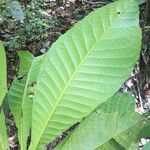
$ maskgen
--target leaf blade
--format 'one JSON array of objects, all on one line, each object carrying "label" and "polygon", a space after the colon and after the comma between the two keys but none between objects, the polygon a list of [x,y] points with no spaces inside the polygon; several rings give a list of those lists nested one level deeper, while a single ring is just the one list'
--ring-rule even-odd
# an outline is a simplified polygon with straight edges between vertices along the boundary
[{"label": "leaf blade", "polygon": [[0,71],[1,69],[0,78],[0,92],[1,90],[0,95],[0,107],[5,97],[7,90],[7,82],[6,67],[6,56],[5,52],[4,47],[1,41],[0,42]]},{"label": "leaf blade", "polygon": [[135,107],[134,98],[130,95],[125,93],[125,94],[118,93],[115,95],[107,101],[102,104],[88,117],[79,125],[76,129],[66,140],[56,147],[57,150],[66,150],[71,148],[73,150],[77,149],[84,150],[89,150],[93,149],[98,150],[106,150],[104,149],[118,150],[122,149],[123,150],[132,148],[136,149],[137,143],[140,138],[140,133],[142,128],[145,126],[143,121],[144,117],[136,112],[134,111]]},{"label": "leaf blade", "polygon": [[34,86],[36,86],[36,78],[37,78],[40,67],[40,64],[44,57],[44,55],[34,58],[32,54],[27,51],[20,51],[18,54],[20,59],[20,63],[19,72],[18,78],[14,80],[8,94],[10,108],[15,119],[16,125],[18,129],[18,136],[19,140],[20,148],[26,150],[27,148],[27,138],[29,134],[29,130],[31,125],[31,120],[32,104],[32,100],[34,93]]},{"label": "leaf blade", "polygon": [[[37,81],[37,85],[34,98],[32,128],[32,140],[30,149],[43,149],[43,146],[54,139],[59,134],[70,126],[79,121],[90,113],[98,105],[112,96],[126,79],[139,55],[141,36],[140,30],[138,24],[138,8],[136,3],[131,0],[126,1],[124,0],[112,4],[99,9],[92,13],[83,20],[75,25],[73,29],[69,30],[66,34],[60,37],[53,45],[48,53],[47,53],[42,65],[40,74]],[[130,37],[134,37],[131,42]]]},{"label": "leaf blade", "polygon": [[7,132],[5,120],[5,116],[2,108],[0,111],[0,149],[3,150],[9,150],[9,146],[8,141]]}]

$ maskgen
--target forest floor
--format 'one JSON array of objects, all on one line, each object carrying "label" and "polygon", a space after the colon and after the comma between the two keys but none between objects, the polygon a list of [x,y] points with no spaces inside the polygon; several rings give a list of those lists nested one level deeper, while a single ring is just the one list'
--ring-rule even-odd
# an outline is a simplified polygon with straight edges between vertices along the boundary
[{"label": "forest floor", "polygon": [[[77,21],[81,19],[90,12],[95,9],[112,2],[111,0],[73,0],[59,1],[55,0],[51,2],[40,2],[33,0],[34,1],[22,4],[23,13],[24,12],[28,13],[27,14],[24,22],[11,18],[11,16],[6,14],[6,5],[0,6],[0,10],[4,11],[2,16],[0,14],[0,39],[4,42],[7,54],[8,78],[8,87],[12,82],[17,73],[19,61],[17,54],[18,50],[28,50],[35,56],[37,56],[47,52],[48,49],[51,45],[60,35],[64,33],[74,25]],[[143,33],[142,49],[141,56],[135,67],[133,73],[128,81],[124,83],[121,90],[126,91],[126,90],[131,92],[136,96],[137,109],[140,113],[147,110],[150,110],[150,67],[149,69],[150,63],[150,10],[150,6],[149,0],[140,6],[140,23]],[[10,125],[9,130],[9,137],[10,145],[12,150],[18,150],[18,142],[16,136],[16,129],[11,116],[9,120]],[[48,147],[49,150],[53,149],[53,148],[62,138],[66,136],[67,132],[65,132],[62,136],[58,138],[52,143]],[[38,10],[38,16],[36,14]],[[5,21],[1,21],[3,19]]]}]

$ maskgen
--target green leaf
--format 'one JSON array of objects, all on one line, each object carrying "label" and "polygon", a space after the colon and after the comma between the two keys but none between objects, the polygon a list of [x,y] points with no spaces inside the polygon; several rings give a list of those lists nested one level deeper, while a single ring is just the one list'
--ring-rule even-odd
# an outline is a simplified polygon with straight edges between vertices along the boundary
[{"label": "green leaf", "polygon": [[84,120],[70,136],[57,147],[55,148],[58,150],[77,150],[75,149],[84,150],[135,150],[137,146],[137,143],[140,137],[139,134],[141,133],[141,129],[145,126],[144,122],[145,118],[141,115],[136,112],[135,111],[135,107],[134,98],[130,95],[126,93],[124,94],[117,93],[116,95],[115,95],[107,101],[99,106],[91,115]]},{"label": "green leaf", "polygon": [[98,9],[91,13],[81,21],[80,21],[70,30],[56,41],[52,46],[50,50],[46,55],[41,67],[37,82],[34,99],[32,119],[32,141],[29,149],[32,150],[44,149],[44,146],[54,139],[59,134],[67,129],[75,123],[81,121],[81,119],[85,117],[100,104],[109,98],[118,90],[121,85],[128,77],[135,63],[138,58],[141,45],[141,32],[139,26],[139,21],[138,19],[139,15],[137,3],[133,0],[120,0],[102,8]]},{"label": "green leaf", "polygon": [[5,118],[3,110],[1,108],[0,113],[0,150],[9,150],[9,146],[8,142],[7,133],[5,121]]},{"label": "green leaf", "polygon": [[[150,136],[150,121],[149,119],[149,124],[148,124],[142,129],[141,134],[141,138],[146,138]],[[149,115],[148,117],[150,117]]]},{"label": "green leaf", "polygon": [[19,73],[18,78],[14,80],[8,94],[10,108],[15,119],[16,125],[18,129],[18,135],[20,146],[22,150],[26,150],[27,146],[27,138],[29,134],[29,130],[31,125],[31,120],[32,104],[32,100],[34,93],[34,89],[36,85],[36,82],[40,66],[42,59],[43,61],[44,55],[36,58],[34,58],[32,54],[27,51],[23,52],[22,50],[20,53],[19,51],[20,62]]},{"label": "green leaf", "polygon": [[7,90],[7,82],[6,67],[6,56],[5,52],[4,47],[1,41],[0,42],[0,107],[5,97]]},{"label": "green leaf", "polygon": [[150,150],[150,142],[148,142],[143,148],[143,150]]}]

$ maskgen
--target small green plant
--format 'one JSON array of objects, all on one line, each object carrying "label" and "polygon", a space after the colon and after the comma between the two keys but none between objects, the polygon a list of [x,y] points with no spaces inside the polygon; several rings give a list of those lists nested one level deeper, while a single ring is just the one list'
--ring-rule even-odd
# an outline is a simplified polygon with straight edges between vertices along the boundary
[{"label": "small green plant", "polygon": [[0,33],[4,33],[3,28],[4,30],[6,26],[11,27],[8,32],[9,35],[10,33],[10,37],[8,37],[6,44],[10,47],[20,49],[25,48],[26,45],[28,45],[28,43],[36,42],[36,43],[40,42],[42,45],[42,42],[41,41],[47,38],[51,35],[50,29],[60,25],[60,24],[56,16],[52,16],[50,15],[46,16],[42,13],[46,13],[46,12],[42,6],[38,3],[35,1],[31,2],[29,6],[26,9],[22,3],[22,5],[17,1],[12,1],[12,2],[0,5],[0,11],[2,12],[0,16],[1,20],[2,20],[0,23],[1,30],[0,28]]},{"label": "small green plant", "polygon": [[[147,118],[149,114],[140,115],[134,111],[134,102],[133,97],[129,94],[116,93],[123,83],[129,76],[139,56],[141,45],[141,31],[139,25],[139,16],[138,5],[135,0],[120,0],[92,12],[63,35],[55,42],[47,53],[39,57],[35,57],[28,52],[19,52],[20,64],[18,76],[13,82],[8,93],[9,103],[10,109],[14,117],[18,131],[18,137],[21,150],[41,150],[46,149],[46,145],[53,141],[59,135],[73,125],[79,123],[72,133],[61,143],[55,148],[62,150],[74,150],[78,149],[83,150],[103,149],[110,150],[127,150],[136,149],[137,145],[139,139],[148,135],[144,130],[149,129],[150,124]],[[30,135],[31,141],[28,146],[27,141]]]}]

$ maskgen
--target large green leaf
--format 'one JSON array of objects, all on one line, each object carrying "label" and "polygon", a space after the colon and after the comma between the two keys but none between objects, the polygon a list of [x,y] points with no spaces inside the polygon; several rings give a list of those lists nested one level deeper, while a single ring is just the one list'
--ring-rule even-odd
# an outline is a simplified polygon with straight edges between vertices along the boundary
[{"label": "large green leaf", "polygon": [[84,150],[136,150],[137,146],[137,143],[140,137],[141,130],[145,125],[144,119],[145,120],[146,120],[143,116],[135,112],[135,107],[134,98],[130,95],[126,93],[127,94],[122,94],[118,93],[107,101],[99,106],[95,111],[80,124],[70,137],[69,137],[57,147],[55,148],[58,150],[77,150],[75,149]]},{"label": "large green leaf", "polygon": [[2,109],[0,109],[0,150],[9,150],[9,146],[8,142],[7,133],[5,121],[5,118],[4,113]]},{"label": "large green leaf", "polygon": [[31,121],[32,103],[32,99],[34,94],[34,90],[36,83],[36,78],[37,78],[40,67],[41,62],[44,57],[44,55],[36,58],[34,58],[32,54],[26,51],[26,52],[21,51],[20,53],[19,51],[20,62],[19,73],[18,78],[14,80],[8,94],[10,108],[14,116],[17,128],[18,128],[18,136],[20,145],[22,150],[26,150],[27,146],[27,139],[29,132],[29,130],[31,125]]},{"label": "large green leaf", "polygon": [[0,107],[2,103],[2,101],[3,101],[7,91],[7,82],[6,67],[6,57],[4,47],[1,41],[0,42]]},{"label": "large green leaf", "polygon": [[137,2],[133,0],[120,0],[96,10],[86,17],[65,34],[58,39],[52,46],[50,50],[46,55],[41,67],[37,82],[34,99],[32,119],[32,137],[31,144],[29,149],[32,150],[44,149],[44,145],[49,143],[51,141],[59,134],[86,116],[101,103],[105,101],[113,95],[128,77],[131,70],[139,55],[141,44],[141,34],[138,17],[139,17]]}]

